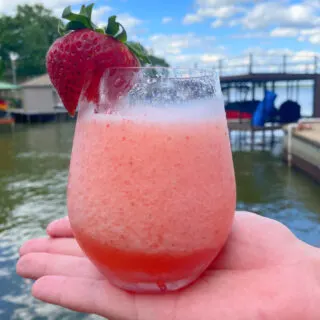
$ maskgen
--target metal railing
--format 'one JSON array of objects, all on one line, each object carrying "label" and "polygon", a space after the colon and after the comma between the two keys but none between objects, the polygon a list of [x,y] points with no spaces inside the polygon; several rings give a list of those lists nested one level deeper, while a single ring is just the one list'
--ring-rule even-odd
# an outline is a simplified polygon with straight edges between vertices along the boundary
[{"label": "metal railing", "polygon": [[236,75],[266,73],[282,73],[311,74],[320,74],[320,55],[306,55],[308,56],[291,54],[279,55],[272,55],[268,54],[264,55],[258,55],[248,54],[250,55],[226,59],[219,59],[213,68],[219,70],[221,76]]}]

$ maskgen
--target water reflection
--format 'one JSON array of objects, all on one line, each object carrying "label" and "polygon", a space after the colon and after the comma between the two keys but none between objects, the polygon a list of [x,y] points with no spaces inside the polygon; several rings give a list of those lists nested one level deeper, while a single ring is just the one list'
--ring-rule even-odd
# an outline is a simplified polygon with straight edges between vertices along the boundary
[{"label": "water reflection", "polygon": [[319,198],[320,186],[302,173],[292,169],[288,168],[286,164],[280,161],[278,155],[268,152],[234,152],[234,158],[237,178],[238,208],[253,211],[265,216],[273,218],[285,224],[301,239],[313,245],[320,247],[320,200]]},{"label": "water reflection", "polygon": [[[1,133],[0,138],[0,281],[0,319],[48,320],[75,319],[100,319],[99,317],[73,313],[58,307],[46,305],[33,299],[30,294],[31,281],[21,279],[15,273],[15,264],[18,257],[18,249],[22,242],[32,237],[45,235],[45,227],[49,221],[65,215],[65,193],[72,140],[74,129],[74,124],[69,122],[27,127],[17,127],[16,133]],[[320,246],[320,201],[318,197],[320,190],[320,186],[299,172],[289,170],[278,158],[277,154],[262,151],[256,152],[242,152],[234,150],[234,157],[238,189],[238,208],[255,211],[259,213],[282,221],[302,239],[314,245]]]}]

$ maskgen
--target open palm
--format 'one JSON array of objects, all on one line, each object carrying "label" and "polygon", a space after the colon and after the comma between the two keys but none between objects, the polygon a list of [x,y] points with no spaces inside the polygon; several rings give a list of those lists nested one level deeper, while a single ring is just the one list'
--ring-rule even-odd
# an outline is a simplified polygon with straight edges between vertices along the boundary
[{"label": "open palm", "polygon": [[237,320],[302,320],[320,320],[320,255],[319,250],[299,241],[288,229],[278,222],[248,212],[237,212],[231,234],[226,245],[218,257],[194,284],[181,291],[167,294],[134,294],[123,291],[113,286],[103,277],[86,257],[73,237],[68,219],[61,219],[50,224],[47,230],[50,238],[34,239],[25,243],[20,250],[21,257],[17,264],[17,273],[23,277],[37,279],[31,291],[35,297],[46,302],[59,305],[73,310],[101,315],[109,319],[158,320],[208,320],[212,319]]}]

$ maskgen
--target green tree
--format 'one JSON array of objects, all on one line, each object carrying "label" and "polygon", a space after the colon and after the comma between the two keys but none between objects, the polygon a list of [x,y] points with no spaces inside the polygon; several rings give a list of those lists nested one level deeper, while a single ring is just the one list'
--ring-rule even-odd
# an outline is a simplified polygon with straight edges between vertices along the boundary
[{"label": "green tree", "polygon": [[5,66],[3,61],[0,56],[0,80],[2,78],[5,70]]},{"label": "green tree", "polygon": [[[133,45],[138,46],[142,49],[141,50],[145,51],[148,56],[150,63],[153,66],[166,67],[170,67],[169,63],[164,59],[156,56],[149,52],[148,54],[148,50],[139,43],[137,42],[131,42]],[[145,63],[142,63],[142,65],[145,65]]]},{"label": "green tree", "polygon": [[22,5],[17,7],[16,15],[12,17],[8,16],[0,16],[0,57],[3,59],[6,69],[10,69],[10,52],[16,52],[19,56],[17,63],[17,73],[18,77],[23,77],[45,73],[45,59],[46,53],[51,44],[59,37],[57,27],[59,19],[53,16],[51,11],[39,4],[34,5]]},{"label": "green tree", "polygon": [[[10,52],[18,54],[19,58],[17,61],[17,76],[19,79],[46,73],[45,59],[46,54],[51,44],[59,37],[58,28],[59,19],[54,16],[51,11],[47,9],[41,4],[31,5],[18,5],[15,16],[0,15],[0,64],[3,64],[2,69],[5,69],[7,75],[10,74],[11,69]],[[150,60],[152,65],[167,67],[170,65],[163,59],[150,54]],[[0,72],[1,74],[1,65]]]},{"label": "green tree", "polygon": [[156,66],[166,67],[170,67],[169,63],[164,59],[153,55],[151,55],[153,54],[149,55],[149,59],[151,63],[151,65]]}]

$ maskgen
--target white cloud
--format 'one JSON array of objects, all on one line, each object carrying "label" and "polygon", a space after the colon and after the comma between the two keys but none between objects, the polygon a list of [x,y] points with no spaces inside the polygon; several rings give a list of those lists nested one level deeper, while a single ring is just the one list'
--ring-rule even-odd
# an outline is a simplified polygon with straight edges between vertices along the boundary
[{"label": "white cloud", "polygon": [[202,17],[196,14],[188,14],[184,17],[183,22],[185,24],[191,24],[199,22],[200,22],[204,19]]},{"label": "white cloud", "polygon": [[[253,1],[251,0],[197,0],[196,2],[199,6],[204,7],[217,7],[226,5],[230,5],[244,3],[248,3]],[[255,2],[260,1],[262,0],[258,0]]]},{"label": "white cloud", "polygon": [[319,52],[302,50],[300,51],[294,51],[288,48],[276,49],[270,49],[266,50],[260,47],[253,47],[247,49],[242,52],[242,56],[238,58],[225,58],[223,64],[225,68],[224,74],[228,74],[247,73],[249,69],[249,60],[250,62],[249,54],[253,54],[253,72],[283,72],[283,60],[286,55],[287,67],[287,72],[309,72],[314,69],[313,59],[315,56],[320,57]]},{"label": "white cloud", "polygon": [[206,53],[202,54],[188,54],[170,55],[166,56],[167,61],[172,65],[170,66],[179,67],[188,67],[186,68],[194,67],[196,66],[200,68],[207,67],[216,67],[219,60],[225,58],[225,56],[221,54],[215,54]]},{"label": "white cloud", "polygon": [[141,24],[142,22],[143,21],[139,19],[135,17],[134,17],[128,13],[122,13],[117,15],[119,21],[123,24],[125,28],[133,28]]},{"label": "white cloud", "polygon": [[[60,18],[62,14],[64,8],[70,5],[75,8],[79,8],[81,4],[88,4],[93,2],[90,0],[11,0],[10,2],[6,0],[0,0],[0,13],[7,14],[14,14],[17,6],[18,5],[28,4],[31,5],[39,3],[43,4],[45,7],[52,10],[54,15]],[[120,13],[115,15],[117,15],[117,19],[125,28],[129,35],[131,40],[138,40],[137,35],[143,31],[136,29],[144,22],[128,13]],[[95,23],[100,26],[106,25],[109,14],[113,9],[110,6],[104,5],[100,6],[95,6],[93,10],[92,18]],[[77,11],[76,9],[73,11]]]},{"label": "white cloud", "polygon": [[213,8],[207,7],[209,8],[202,8],[198,9],[197,14],[199,16],[204,18],[207,17],[214,17],[224,19],[224,18],[228,18],[232,16],[236,13],[240,11],[240,9],[234,6],[223,6],[221,7]]},{"label": "white cloud", "polygon": [[172,17],[163,17],[162,20],[162,24],[166,24],[172,21],[173,20]]},{"label": "white cloud", "polygon": [[292,57],[292,61],[296,62],[305,61],[307,59],[313,58],[316,54],[316,56],[320,55],[314,51],[301,50],[303,51],[294,52],[293,51],[291,55]]},{"label": "white cloud", "polygon": [[266,32],[247,32],[243,33],[231,35],[231,38],[238,39],[251,39],[264,38],[269,37],[269,34]]},{"label": "white cloud", "polygon": [[289,5],[282,2],[263,2],[265,3],[258,4],[251,9],[247,13],[240,21],[245,27],[249,29],[266,28],[275,25],[281,25],[282,28],[289,27],[308,27],[316,25],[320,23],[320,19],[317,15],[317,13],[314,7],[305,3],[301,4],[297,4]]},{"label": "white cloud", "polygon": [[[79,6],[83,4],[88,4],[92,2],[89,0],[41,0],[43,1],[35,0],[12,0],[9,2],[5,0],[0,0],[0,13],[12,15],[15,14],[15,11],[18,5],[22,5],[27,4],[32,5],[40,3],[45,7],[51,10],[55,16],[61,18],[64,8],[70,5],[73,6]],[[113,9],[108,6],[104,5],[99,7],[94,7],[93,11],[92,18],[95,23],[99,25],[107,25],[107,18],[105,15]]]},{"label": "white cloud", "polygon": [[188,14],[184,17],[183,22],[185,24],[190,24],[200,22],[207,18],[227,19],[233,16],[237,13],[242,11],[242,9],[238,7],[231,5],[230,6],[214,7],[210,8],[212,7],[199,8],[196,12],[195,14]]},{"label": "white cloud", "polygon": [[205,0],[197,0],[196,5],[197,9],[195,13],[190,13],[185,16],[183,20],[183,24],[191,24],[200,22],[208,18],[215,18],[221,21],[222,25],[222,21],[229,18],[244,10],[242,7],[238,6],[239,3],[247,3],[251,1],[247,0]]},{"label": "white cloud", "polygon": [[315,8],[316,9],[320,9],[320,4],[319,0],[305,0],[305,4],[306,4],[310,6]]},{"label": "white cloud", "polygon": [[107,23],[107,16],[106,14],[110,12],[112,9],[111,7],[107,6],[100,6],[93,10],[92,16],[92,20],[98,25],[106,25]]},{"label": "white cloud", "polygon": [[215,21],[211,23],[211,27],[213,28],[217,28],[223,25],[223,20],[219,19],[215,20]]},{"label": "white cloud", "polygon": [[202,56],[201,54],[200,61],[207,64],[210,63],[215,63],[219,61],[219,60],[223,58],[223,55],[217,54],[203,54]]},{"label": "white cloud", "polygon": [[270,34],[271,37],[295,37],[299,35],[299,30],[295,28],[284,28],[280,27],[272,30]]},{"label": "white cloud", "polygon": [[132,40],[132,37],[136,35],[137,31],[138,33],[137,27],[141,25],[143,21],[133,16],[128,13],[121,13],[117,15],[117,20],[123,25]]},{"label": "white cloud", "polygon": [[204,49],[210,47],[212,42],[216,38],[209,36],[201,37],[193,33],[188,33],[184,34],[170,34],[172,35],[158,34],[152,35],[149,39],[150,45],[156,55],[165,56],[168,54],[172,54],[177,55],[182,54],[183,49],[196,48],[200,48]]},{"label": "white cloud", "polygon": [[317,28],[301,30],[300,32],[299,41],[308,41],[313,44],[320,44],[320,27]]},{"label": "white cloud", "polygon": [[315,34],[309,37],[309,41],[313,44],[320,44],[320,33],[316,33],[318,34]]},{"label": "white cloud", "polygon": [[231,35],[231,38],[238,39],[262,39],[260,38],[266,39],[271,37],[276,38],[294,38],[301,42],[307,41],[313,44],[320,44],[320,27],[310,28],[304,29],[284,27],[285,28],[280,27],[272,29],[270,32],[264,31],[255,31],[236,34]]},{"label": "white cloud", "polygon": [[[112,9],[111,7],[107,6],[99,6],[101,7],[94,8],[92,14],[92,18],[93,22],[99,26],[103,26],[107,25],[107,13],[109,13]],[[55,16],[60,18],[62,17],[62,13],[65,7],[58,7],[52,9],[53,13]]]},{"label": "white cloud", "polygon": [[215,37],[211,36],[200,36],[194,33],[186,33],[184,34],[173,34],[169,35],[165,34],[155,34],[150,37],[149,38],[146,46],[151,48],[153,53],[164,58],[169,62],[171,66],[182,67],[193,67],[196,63],[199,67],[214,65],[220,58],[224,57],[225,49],[223,46],[215,46]]},{"label": "white cloud", "polygon": [[4,0],[0,0],[0,13],[7,14],[14,14],[17,6],[20,5],[27,4],[31,5],[39,3],[43,4],[45,7],[54,10],[61,9],[58,11],[61,16],[62,9],[70,5],[78,5],[91,3],[91,1],[87,0],[9,0],[11,1]]},{"label": "white cloud", "polygon": [[315,51],[307,50],[303,50],[295,51],[288,48],[272,49],[265,50],[259,47],[252,47],[254,48],[249,48],[243,51],[243,54],[246,55],[253,54],[254,60],[266,64],[270,61],[275,61],[282,62],[283,56],[287,56],[287,62],[306,62],[306,61],[310,62],[315,55],[319,57],[319,53]]},{"label": "white cloud", "polygon": [[249,39],[262,38],[266,39],[271,37],[278,38],[296,38],[301,42],[308,41],[313,44],[320,44],[320,27],[310,28],[305,29],[291,28],[285,28],[279,27],[273,29],[269,32],[263,31],[252,32],[248,32],[231,35],[232,38],[237,39]]}]

